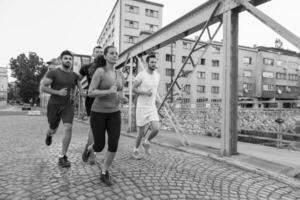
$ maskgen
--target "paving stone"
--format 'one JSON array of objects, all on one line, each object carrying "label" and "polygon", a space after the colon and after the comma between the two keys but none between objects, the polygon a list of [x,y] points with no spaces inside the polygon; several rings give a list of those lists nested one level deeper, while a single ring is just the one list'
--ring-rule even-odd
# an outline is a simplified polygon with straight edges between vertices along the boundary
[{"label": "paving stone", "polygon": [[[243,199],[284,199],[293,200],[300,199],[300,189],[290,186],[285,183],[235,167],[215,161],[207,157],[181,152],[173,149],[155,145],[152,146],[152,156],[135,161],[131,156],[134,139],[121,136],[117,155],[110,172],[115,184],[110,188],[100,181],[99,177],[100,169],[98,165],[91,166],[82,162],[81,156],[87,137],[88,125],[74,121],[73,133],[68,155],[73,165],[68,169],[61,169],[56,165],[61,148],[61,142],[64,130],[60,127],[54,136],[52,145],[48,147],[44,143],[47,125],[46,116],[0,116],[0,128],[1,132],[0,149],[0,199],[9,200],[25,199],[46,200],[66,200],[105,199],[109,200],[126,199],[142,199],[146,200],[165,199],[222,199],[226,200]],[[97,156],[97,162],[102,162],[107,146],[102,154]]]}]

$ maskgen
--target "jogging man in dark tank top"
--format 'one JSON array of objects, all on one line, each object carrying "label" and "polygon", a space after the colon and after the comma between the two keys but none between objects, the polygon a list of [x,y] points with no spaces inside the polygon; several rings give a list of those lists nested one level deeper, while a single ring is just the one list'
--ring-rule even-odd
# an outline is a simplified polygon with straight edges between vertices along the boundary
[{"label": "jogging man in dark tank top", "polygon": [[62,148],[59,157],[58,161],[58,165],[62,167],[70,167],[70,163],[68,159],[67,154],[68,148],[71,140],[72,134],[72,126],[74,114],[74,108],[73,103],[76,85],[81,93],[81,85],[80,80],[78,75],[71,70],[73,60],[73,56],[71,52],[66,50],[61,53],[60,57],[61,61],[61,65],[57,66],[54,70],[48,71],[46,75],[43,79],[40,87],[41,91],[47,93],[51,94],[47,107],[47,117],[49,125],[49,129],[47,131],[45,143],[49,146],[52,144],[52,137],[56,132],[61,119],[64,126],[64,136],[62,142]]}]

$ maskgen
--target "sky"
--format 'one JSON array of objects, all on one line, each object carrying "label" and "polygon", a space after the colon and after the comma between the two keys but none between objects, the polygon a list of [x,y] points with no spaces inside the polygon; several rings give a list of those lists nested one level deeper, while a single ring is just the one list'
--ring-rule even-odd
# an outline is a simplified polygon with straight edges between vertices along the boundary
[{"label": "sky", "polygon": [[[28,0],[24,1],[20,0],[0,0],[0,67],[8,67],[10,58],[16,58],[20,53],[36,52],[46,62],[58,56],[63,50],[67,49],[77,53],[90,55],[95,45],[103,27],[116,1],[117,0]],[[248,12],[244,12],[240,14],[239,25],[239,44],[247,46],[259,45],[268,46],[274,46],[276,37],[283,41],[283,47],[291,50],[300,51],[258,20]],[[299,10],[300,4],[300,0],[272,0],[258,7],[256,7],[268,15],[298,36],[300,36],[300,27],[297,22],[300,18],[300,14]],[[151,1],[163,4],[163,27],[207,1],[205,0],[153,0]],[[222,40],[222,31],[221,30],[215,39]]]}]

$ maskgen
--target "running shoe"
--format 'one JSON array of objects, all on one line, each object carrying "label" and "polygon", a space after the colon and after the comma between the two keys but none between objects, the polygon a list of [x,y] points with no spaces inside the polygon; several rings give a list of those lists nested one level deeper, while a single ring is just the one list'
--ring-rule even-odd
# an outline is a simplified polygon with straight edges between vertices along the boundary
[{"label": "running shoe", "polygon": [[52,137],[53,136],[49,135],[49,133],[47,133],[45,141],[46,145],[49,146],[52,144]]},{"label": "running shoe", "polygon": [[91,151],[88,151],[88,147],[86,146],[83,153],[82,154],[82,158],[83,162],[88,162],[90,154],[91,154]]},{"label": "running shoe", "polygon": [[106,171],[105,174],[101,173],[100,180],[106,184],[106,185],[111,186],[113,185],[111,178],[111,176],[110,176],[108,171]]},{"label": "running shoe", "polygon": [[71,164],[68,160],[67,156],[65,154],[63,157],[59,158],[58,165],[61,167],[70,167]]}]

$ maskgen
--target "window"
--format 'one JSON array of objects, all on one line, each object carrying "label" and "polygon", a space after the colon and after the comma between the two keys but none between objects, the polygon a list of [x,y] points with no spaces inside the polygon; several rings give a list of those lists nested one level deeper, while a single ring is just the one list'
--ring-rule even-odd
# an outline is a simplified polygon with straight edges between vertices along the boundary
[{"label": "window", "polygon": [[191,89],[191,85],[190,84],[186,84],[183,88],[183,91],[187,93],[188,94],[190,94]]},{"label": "window", "polygon": [[197,72],[198,77],[197,75],[198,79],[205,79],[205,72]]},{"label": "window", "polygon": [[282,85],[276,85],[276,91],[281,90],[279,91],[284,92],[286,90],[286,86]]},{"label": "window", "polygon": [[285,61],[281,60],[276,60],[276,66],[284,66],[285,65]]},{"label": "window", "polygon": [[166,76],[174,76],[175,72],[175,70],[174,69],[166,68],[166,69],[165,73],[166,71]]},{"label": "window", "polygon": [[168,92],[171,86],[171,83],[167,83],[165,84],[166,88],[166,92]]},{"label": "window", "polygon": [[272,72],[263,72],[262,76],[265,78],[274,78],[274,73]]},{"label": "window", "polygon": [[191,43],[187,42],[184,42],[183,40],[183,49],[191,49],[192,48]]},{"label": "window", "polygon": [[166,61],[171,62],[175,62],[175,55],[170,56],[172,55],[170,54],[166,54]]},{"label": "window", "polygon": [[192,71],[190,70],[183,70],[181,74],[183,76],[181,77],[187,78],[190,74]]},{"label": "window", "polygon": [[[184,63],[187,57],[188,56],[182,56],[182,63]],[[191,64],[190,58],[187,62],[187,64]]]},{"label": "window", "polygon": [[125,20],[125,27],[129,28],[138,29],[139,23],[137,21]]},{"label": "window", "polygon": [[299,92],[299,88],[295,86],[289,86],[291,92],[299,93],[297,92]]},{"label": "window", "polygon": [[139,12],[139,7],[126,4],[125,7],[125,11],[128,12],[138,14]]},{"label": "window", "polygon": [[151,17],[158,18],[158,11],[153,10],[149,9],[145,9],[145,15]]},{"label": "window", "polygon": [[219,73],[213,73],[211,74],[212,76],[212,80],[219,80]]},{"label": "window", "polygon": [[263,85],[263,90],[266,91],[275,91],[275,85],[268,84],[264,84],[266,85]]},{"label": "window", "polygon": [[281,73],[277,72],[276,75],[276,79],[281,79],[285,80],[286,78],[286,74],[285,73]]},{"label": "window", "polygon": [[220,99],[211,99],[211,102],[216,103],[222,102],[222,100]]},{"label": "window", "polygon": [[212,66],[214,67],[218,67],[219,65],[219,60],[212,60]]},{"label": "window", "polygon": [[212,86],[211,89],[211,93],[216,93],[214,94],[219,93],[219,87],[217,86]]},{"label": "window", "polygon": [[243,89],[245,89],[249,91],[249,90],[253,90],[253,84],[249,83],[243,83]]},{"label": "window", "polygon": [[204,58],[200,58],[200,63],[199,61],[200,65],[205,65],[205,59]]},{"label": "window", "polygon": [[263,64],[268,65],[272,65],[273,67],[274,63],[274,60],[272,59],[267,58],[263,58]]},{"label": "window", "polygon": [[205,86],[203,85],[198,85],[197,88],[197,92],[200,93],[205,93]]},{"label": "window", "polygon": [[288,74],[288,79],[294,81],[298,81],[298,75],[296,74]]},{"label": "window", "polygon": [[132,44],[137,43],[138,39],[139,38],[135,36],[125,35],[125,42],[130,43],[134,43]]},{"label": "window", "polygon": [[146,24],[146,30],[148,30],[154,32],[158,30],[158,25],[150,24]]},{"label": "window", "polygon": [[252,57],[244,57],[243,59],[243,63],[246,64],[252,64]]},{"label": "window", "polygon": [[208,100],[208,98],[197,98],[196,101],[198,103],[207,102]]},{"label": "window", "polygon": [[188,98],[183,98],[182,101],[182,103],[190,103],[190,99]]},{"label": "window", "polygon": [[243,72],[243,76],[246,77],[252,77],[252,71],[248,70],[244,70]]}]

